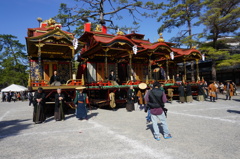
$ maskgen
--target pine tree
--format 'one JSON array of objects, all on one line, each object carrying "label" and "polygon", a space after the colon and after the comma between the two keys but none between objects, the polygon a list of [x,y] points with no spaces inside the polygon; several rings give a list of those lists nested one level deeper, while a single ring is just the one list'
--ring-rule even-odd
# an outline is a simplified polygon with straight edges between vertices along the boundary
[{"label": "pine tree", "polygon": [[28,81],[27,79],[28,75],[26,69],[27,71],[27,56],[25,52],[24,53],[25,47],[25,46],[20,43],[19,42],[15,36],[6,34],[0,34],[0,71],[1,75],[0,82],[1,87],[4,87],[14,83],[15,84],[25,85],[26,86]]},{"label": "pine tree", "polygon": [[200,22],[206,26],[206,28],[204,32],[207,33],[205,36],[212,40],[212,46],[208,49],[204,46],[205,51],[212,50],[212,48],[216,50],[213,52],[209,52],[207,53],[209,57],[208,58],[212,59],[212,78],[213,80],[217,80],[216,71],[216,60],[222,59],[217,57],[220,55],[218,54],[219,48],[217,42],[221,35],[227,33],[232,33],[238,29],[239,29],[240,25],[240,20],[239,22],[240,14],[240,9],[239,4],[240,6],[240,1],[238,0],[230,0],[226,1],[220,0],[203,0],[205,1],[201,4],[205,6],[205,10],[204,14],[200,16]]},{"label": "pine tree", "polygon": [[228,51],[218,50],[212,47],[205,44],[206,45],[201,47],[198,49],[202,52],[201,53],[206,55],[207,57],[207,59],[211,59],[212,64],[211,67],[212,71],[212,75],[215,75],[215,79],[213,77],[213,80],[217,80],[216,79],[216,72],[217,60],[220,66],[221,64],[221,60],[223,60],[227,58],[225,57],[229,57],[229,53]]}]

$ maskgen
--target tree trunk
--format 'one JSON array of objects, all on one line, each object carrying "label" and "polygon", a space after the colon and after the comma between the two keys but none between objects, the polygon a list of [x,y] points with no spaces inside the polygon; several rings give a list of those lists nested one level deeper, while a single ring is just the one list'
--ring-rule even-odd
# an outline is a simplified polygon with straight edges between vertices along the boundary
[{"label": "tree trunk", "polygon": [[190,18],[191,19],[190,17],[189,8],[187,5],[186,11],[187,9],[188,17],[187,23],[188,27],[188,31],[190,39],[188,40],[190,40],[189,44],[189,48],[192,48],[192,33],[191,22]]},{"label": "tree trunk", "polygon": [[212,80],[216,81],[217,80],[216,69],[216,61],[214,60],[212,60]]},{"label": "tree trunk", "polygon": [[[216,60],[212,59],[212,80],[216,81],[217,80],[216,67]],[[217,46],[217,42],[219,34],[219,30],[218,32],[217,27],[215,31],[213,34],[213,45],[214,49],[218,50]]]},{"label": "tree trunk", "polygon": [[215,29],[213,33],[213,45],[214,49],[218,50],[217,43],[217,41],[219,37],[219,33],[218,28],[215,28]]}]

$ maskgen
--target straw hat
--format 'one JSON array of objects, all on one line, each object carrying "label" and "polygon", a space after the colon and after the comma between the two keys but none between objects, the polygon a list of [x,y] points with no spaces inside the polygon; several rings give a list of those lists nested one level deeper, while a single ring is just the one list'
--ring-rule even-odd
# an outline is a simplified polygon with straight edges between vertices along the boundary
[{"label": "straw hat", "polygon": [[146,89],[147,88],[147,84],[145,83],[141,83],[137,86],[141,89]]},{"label": "straw hat", "polygon": [[76,88],[75,89],[79,90],[86,89],[86,87],[82,86]]}]

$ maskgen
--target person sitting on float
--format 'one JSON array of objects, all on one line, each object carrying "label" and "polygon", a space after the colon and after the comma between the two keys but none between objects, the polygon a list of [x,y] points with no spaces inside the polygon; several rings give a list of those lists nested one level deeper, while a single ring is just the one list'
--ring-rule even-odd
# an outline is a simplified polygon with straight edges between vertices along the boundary
[{"label": "person sitting on float", "polygon": [[116,81],[116,76],[113,70],[111,70],[110,73],[108,80],[109,78],[109,82],[110,80],[113,85],[118,85],[118,83]]},{"label": "person sitting on float", "polygon": [[57,74],[57,71],[54,71],[54,75],[51,77],[50,81],[50,85],[53,86],[60,86],[61,85],[60,78]]}]

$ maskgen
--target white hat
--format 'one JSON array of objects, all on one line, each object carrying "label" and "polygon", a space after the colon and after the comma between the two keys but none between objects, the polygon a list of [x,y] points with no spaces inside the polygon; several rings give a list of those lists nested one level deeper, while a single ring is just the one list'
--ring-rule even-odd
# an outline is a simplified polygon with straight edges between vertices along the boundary
[{"label": "white hat", "polygon": [[147,84],[145,83],[141,83],[137,86],[141,89],[146,89],[147,88]]}]

